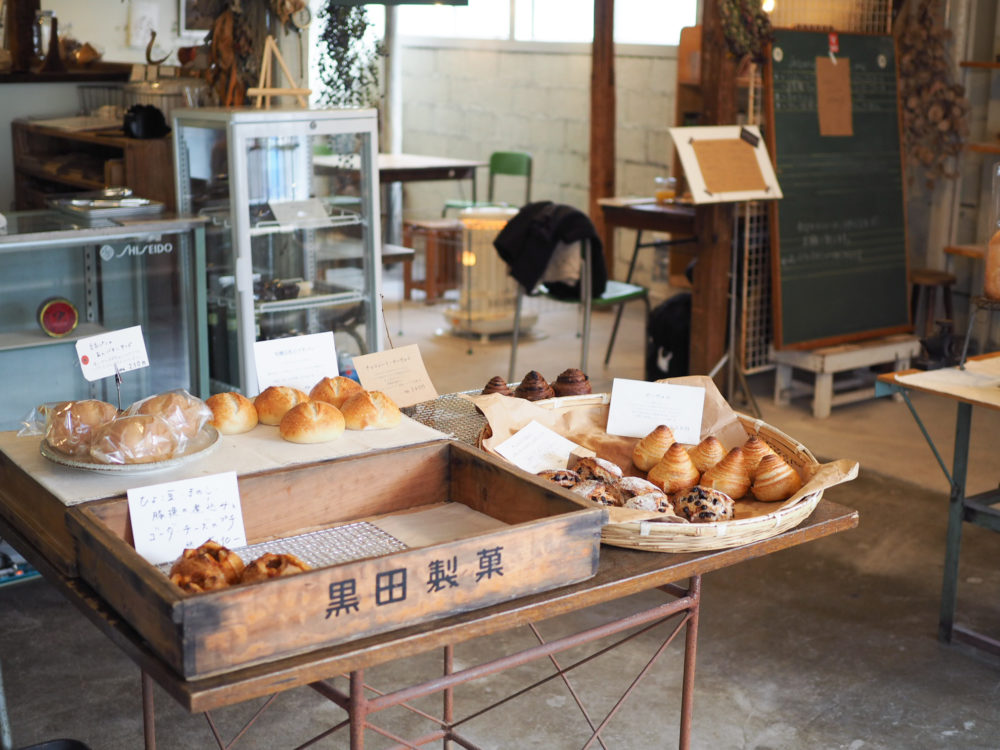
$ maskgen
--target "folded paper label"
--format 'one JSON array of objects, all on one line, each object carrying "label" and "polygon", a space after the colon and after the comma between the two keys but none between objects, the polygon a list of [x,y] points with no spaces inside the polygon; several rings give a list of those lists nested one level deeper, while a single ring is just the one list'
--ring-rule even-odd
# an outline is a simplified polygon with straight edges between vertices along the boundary
[{"label": "folded paper label", "polygon": [[677,385],[615,378],[613,382],[608,420],[606,430],[609,435],[643,438],[661,424],[669,426],[678,442],[693,444],[699,443],[705,399],[705,388],[697,386]]},{"label": "folded paper label", "polygon": [[571,454],[581,449],[581,447],[550,429],[533,420],[495,448],[496,452],[520,468],[531,473],[537,473],[543,470],[565,468]]},{"label": "folded paper label", "polygon": [[320,333],[254,342],[254,351],[259,392],[273,385],[291,386],[309,392],[322,378],[337,376],[339,372],[333,332],[328,331]]}]

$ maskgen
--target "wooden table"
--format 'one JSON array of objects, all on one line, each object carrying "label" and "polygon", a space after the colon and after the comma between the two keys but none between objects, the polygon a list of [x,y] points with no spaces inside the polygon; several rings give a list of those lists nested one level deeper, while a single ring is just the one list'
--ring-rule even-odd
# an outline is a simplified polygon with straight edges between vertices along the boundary
[{"label": "wooden table", "polygon": [[[939,639],[945,642],[959,640],[1000,655],[1000,641],[955,623],[960,552],[963,521],[1000,532],[1000,491],[992,490],[971,496],[966,496],[966,487],[972,410],[974,406],[1000,410],[1000,352],[971,357],[965,366],[923,372],[911,369],[879,375],[876,385],[876,396],[900,394],[907,405],[933,452],[950,486],[948,522],[938,629]],[[957,412],[952,468],[950,473],[909,397],[910,390],[956,401]]]}]

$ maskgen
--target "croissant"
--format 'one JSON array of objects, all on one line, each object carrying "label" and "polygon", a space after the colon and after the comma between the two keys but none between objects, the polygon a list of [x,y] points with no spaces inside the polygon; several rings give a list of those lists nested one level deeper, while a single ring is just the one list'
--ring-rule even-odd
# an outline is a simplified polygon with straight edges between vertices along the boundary
[{"label": "croissant", "polygon": [[674,443],[666,452],[663,457],[649,472],[647,476],[650,481],[668,494],[672,494],[686,490],[698,484],[700,473],[692,461],[688,453],[680,443]]},{"label": "croissant", "polygon": [[776,454],[772,454],[761,459],[751,490],[756,499],[765,502],[772,502],[785,500],[802,487],[802,482],[798,472],[781,457]]},{"label": "croissant", "polygon": [[748,475],[753,479],[757,471],[757,468],[762,458],[767,455],[774,454],[774,450],[762,439],[757,435],[753,435],[743,444],[742,449]]},{"label": "croissant", "polygon": [[666,425],[659,425],[650,433],[638,441],[634,447],[632,456],[634,465],[642,471],[649,471],[662,459],[667,450],[675,441],[673,433],[670,427]]},{"label": "croissant", "polygon": [[725,450],[720,441],[713,436],[708,436],[697,445],[690,449],[689,454],[695,466],[700,472],[704,472],[719,462],[725,455]]},{"label": "croissant", "polygon": [[703,486],[721,491],[733,499],[739,499],[746,495],[750,486],[750,479],[747,473],[742,449],[736,446],[718,463],[704,473],[699,484]]}]

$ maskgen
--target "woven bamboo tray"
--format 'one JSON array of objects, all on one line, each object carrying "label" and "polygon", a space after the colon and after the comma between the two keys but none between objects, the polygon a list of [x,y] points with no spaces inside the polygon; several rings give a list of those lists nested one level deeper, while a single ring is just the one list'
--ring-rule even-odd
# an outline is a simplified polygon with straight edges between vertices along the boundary
[{"label": "woven bamboo tray", "polygon": [[[665,552],[697,552],[730,548],[772,537],[797,526],[809,516],[822,498],[824,492],[820,490],[794,500],[770,504],[776,507],[771,512],[721,523],[669,523],[646,520],[612,522],[602,527],[601,538],[605,544],[635,549]],[[819,467],[819,463],[810,451],[798,441],[763,421],[738,413],[737,417],[748,436],[756,433],[808,480]],[[537,406],[555,410],[600,406],[610,403],[610,393],[558,398],[535,402]],[[479,448],[491,433],[488,424],[480,434]]]}]

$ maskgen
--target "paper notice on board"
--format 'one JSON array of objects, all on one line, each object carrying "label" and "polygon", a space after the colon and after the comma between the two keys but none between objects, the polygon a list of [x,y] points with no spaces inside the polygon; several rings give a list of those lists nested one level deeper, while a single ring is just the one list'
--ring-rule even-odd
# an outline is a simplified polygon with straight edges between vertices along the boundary
[{"label": "paper notice on board", "polygon": [[768,188],[758,162],[756,149],[744,140],[737,138],[732,139],[697,139],[691,144],[707,190],[714,194],[749,191],[763,191]]},{"label": "paper notice on board", "polygon": [[816,78],[817,106],[820,136],[854,136],[850,70],[850,59],[845,57],[836,57],[836,63],[829,56],[816,58]]}]

